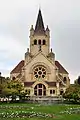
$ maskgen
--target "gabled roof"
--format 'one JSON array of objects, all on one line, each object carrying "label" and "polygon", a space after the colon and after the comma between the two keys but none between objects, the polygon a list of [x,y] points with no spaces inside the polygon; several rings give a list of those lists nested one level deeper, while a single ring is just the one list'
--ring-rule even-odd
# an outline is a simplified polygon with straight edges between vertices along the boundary
[{"label": "gabled roof", "polygon": [[61,64],[57,61],[55,61],[55,64],[58,68],[60,73],[68,74],[68,73]]},{"label": "gabled roof", "polygon": [[16,73],[20,73],[22,69],[22,68],[24,65],[24,60],[23,60],[21,61],[20,61],[18,65],[9,73],[11,74]]},{"label": "gabled roof", "polygon": [[43,20],[40,8],[39,11],[36,23],[35,28],[35,33],[42,34],[46,33],[45,32],[45,30]]},{"label": "gabled roof", "polygon": [[39,51],[36,55],[32,57],[32,59],[25,65],[28,65],[32,60],[33,62],[34,57],[35,58],[40,54],[45,58],[53,65],[55,65],[51,62],[52,61],[48,59],[47,56],[46,56],[41,52],[43,51]]},{"label": "gabled roof", "polygon": [[[11,74],[16,73],[20,73],[22,69],[22,68],[24,65],[24,60],[23,60],[21,61],[20,61],[18,65],[9,73]],[[58,68],[60,73],[68,74],[68,73],[61,64],[57,61],[55,61],[55,64]]]}]

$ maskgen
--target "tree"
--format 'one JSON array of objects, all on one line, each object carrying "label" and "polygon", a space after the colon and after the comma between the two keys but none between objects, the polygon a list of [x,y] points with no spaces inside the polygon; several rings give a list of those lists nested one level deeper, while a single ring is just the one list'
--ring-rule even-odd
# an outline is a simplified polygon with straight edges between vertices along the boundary
[{"label": "tree", "polygon": [[0,84],[0,88],[1,92],[0,96],[3,97],[7,97],[9,100],[9,97],[12,97],[12,101],[15,101],[17,96],[20,96],[21,95],[23,90],[24,90],[24,88],[22,84],[19,80],[10,80],[10,79],[6,82],[4,83],[6,84]]},{"label": "tree", "polygon": [[2,97],[2,91],[4,87],[1,83],[0,85],[0,97]]},{"label": "tree", "polygon": [[75,85],[70,85],[68,89],[67,87],[65,94],[64,92],[63,97],[69,101],[74,100],[72,101],[78,102],[80,98],[80,85],[79,85],[73,84]]},{"label": "tree", "polygon": [[[8,92],[6,92],[10,94],[7,94],[12,96],[12,100],[15,100],[16,98],[16,96],[20,96],[21,95],[23,90],[24,90],[24,88],[22,84],[19,80],[12,80],[8,82],[7,86],[7,90]],[[9,91],[10,91],[11,92],[9,92]]]},{"label": "tree", "polygon": [[80,85],[80,76],[78,76],[78,77],[74,82],[74,84],[76,84]]},{"label": "tree", "polygon": [[2,80],[5,82],[0,82],[0,97],[4,97],[3,98],[7,97],[9,101],[9,97],[10,99],[12,96],[12,101],[15,101],[18,96],[19,98],[19,100],[25,99],[25,96],[29,94],[29,93],[28,89],[26,92],[24,89],[24,87],[21,81],[20,83],[20,80],[15,80],[17,79],[13,80],[9,80],[11,79],[8,77],[7,78],[3,77],[0,76],[1,80],[3,79],[1,78],[5,78]]}]

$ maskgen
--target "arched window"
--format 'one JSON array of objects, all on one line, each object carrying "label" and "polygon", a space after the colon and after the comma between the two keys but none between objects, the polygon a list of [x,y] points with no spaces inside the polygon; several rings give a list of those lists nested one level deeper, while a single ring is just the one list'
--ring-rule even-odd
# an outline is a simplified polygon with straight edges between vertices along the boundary
[{"label": "arched window", "polygon": [[60,90],[60,95],[61,95],[65,92],[63,90]]},{"label": "arched window", "polygon": [[34,88],[34,95],[39,96],[45,96],[46,94],[46,89],[45,85],[44,85],[40,83],[41,84],[37,84]]},{"label": "arched window", "polygon": [[66,77],[64,77],[63,82],[66,83],[67,81]]},{"label": "arched window", "polygon": [[38,44],[41,45],[41,40],[38,40]]},{"label": "arched window", "polygon": [[12,80],[15,80],[17,78],[13,77]]},{"label": "arched window", "polygon": [[37,45],[37,40],[35,38],[34,43],[34,45]]},{"label": "arched window", "polygon": [[43,40],[43,45],[47,44],[46,43],[46,40]]}]

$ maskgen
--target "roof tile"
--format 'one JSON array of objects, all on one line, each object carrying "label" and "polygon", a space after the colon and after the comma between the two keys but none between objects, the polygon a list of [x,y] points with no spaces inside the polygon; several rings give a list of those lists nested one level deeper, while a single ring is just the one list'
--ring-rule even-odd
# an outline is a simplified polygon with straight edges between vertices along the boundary
[{"label": "roof tile", "polygon": [[10,74],[17,73],[21,72],[22,68],[24,65],[24,60],[20,61],[18,65],[10,72]]},{"label": "roof tile", "polygon": [[55,65],[58,67],[59,71],[59,72],[63,73],[68,74],[68,73],[61,64],[57,61],[55,61]]}]

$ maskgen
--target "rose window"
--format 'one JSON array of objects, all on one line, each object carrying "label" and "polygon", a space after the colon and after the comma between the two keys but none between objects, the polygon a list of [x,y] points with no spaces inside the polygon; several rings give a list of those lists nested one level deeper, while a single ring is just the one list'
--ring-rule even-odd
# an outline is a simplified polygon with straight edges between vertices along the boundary
[{"label": "rose window", "polygon": [[46,74],[46,71],[44,67],[40,66],[38,68],[37,66],[34,70],[34,74],[35,78],[45,78]]}]

